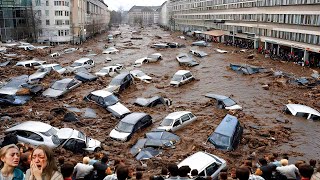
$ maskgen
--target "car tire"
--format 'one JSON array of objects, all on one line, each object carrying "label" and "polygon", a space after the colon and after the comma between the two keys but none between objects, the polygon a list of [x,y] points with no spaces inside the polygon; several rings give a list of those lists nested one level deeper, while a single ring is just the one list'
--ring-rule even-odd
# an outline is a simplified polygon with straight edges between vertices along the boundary
[{"label": "car tire", "polygon": [[94,149],[94,152],[100,152],[102,149],[99,147],[98,147]]}]

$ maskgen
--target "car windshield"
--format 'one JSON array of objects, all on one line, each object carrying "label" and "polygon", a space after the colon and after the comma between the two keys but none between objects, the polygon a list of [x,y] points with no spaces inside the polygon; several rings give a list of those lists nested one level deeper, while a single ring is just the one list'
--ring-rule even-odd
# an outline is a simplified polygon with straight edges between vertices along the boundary
[{"label": "car windshield", "polygon": [[75,67],[82,66],[82,63],[75,62],[69,67]]},{"label": "car windshield", "polygon": [[38,72],[47,72],[51,69],[49,68],[41,68],[36,71]]},{"label": "car windshield", "polygon": [[136,75],[137,77],[141,77],[146,75],[142,72],[137,72]]},{"label": "car windshield", "polygon": [[172,81],[181,81],[182,77],[182,75],[174,75],[172,79]]},{"label": "car windshield", "polygon": [[161,122],[160,126],[171,126],[173,122],[173,119],[165,119]]},{"label": "car windshield", "polygon": [[56,135],[57,134],[57,130],[56,129],[52,127],[52,128],[45,132],[41,132],[43,135],[48,136]]},{"label": "car windshield", "polygon": [[134,125],[132,124],[127,123],[120,121],[116,127],[115,129],[120,132],[122,132],[131,133],[133,129]]},{"label": "car windshield", "polygon": [[109,73],[109,69],[102,69],[98,72],[101,73]]},{"label": "car windshield", "polygon": [[155,59],[159,58],[158,57],[158,55],[149,55],[148,58]]},{"label": "car windshield", "polygon": [[211,142],[216,145],[221,146],[229,146],[230,144],[230,137],[217,133],[214,133],[210,138],[210,142]]},{"label": "car windshield", "polygon": [[89,143],[87,142],[88,140],[84,133],[83,133],[79,131],[78,134],[78,138],[79,138],[85,141],[87,145]]},{"label": "car windshield", "polygon": [[228,98],[226,99],[224,99],[223,102],[224,103],[226,107],[230,107],[231,106],[236,105],[235,101],[231,100],[233,99]]},{"label": "car windshield", "polygon": [[121,85],[121,81],[123,80],[119,78],[115,78],[111,80],[113,81],[110,82],[110,85]]},{"label": "car windshield", "polygon": [[109,106],[116,104],[119,100],[116,96],[112,94],[113,95],[110,95],[104,98],[104,101],[108,107]]},{"label": "car windshield", "polygon": [[68,83],[56,82],[51,86],[52,89],[59,90],[63,91],[63,90],[67,89],[67,87]]},{"label": "car windshield", "polygon": [[52,68],[57,71],[58,70],[59,70],[63,68],[59,65],[57,65]]}]

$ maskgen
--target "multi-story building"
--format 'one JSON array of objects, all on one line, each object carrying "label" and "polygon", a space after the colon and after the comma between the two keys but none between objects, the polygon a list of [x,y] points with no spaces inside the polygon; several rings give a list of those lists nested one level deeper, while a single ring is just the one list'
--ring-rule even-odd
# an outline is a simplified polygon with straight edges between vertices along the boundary
[{"label": "multi-story building", "polygon": [[159,17],[159,13],[158,9],[161,8],[158,6],[133,6],[128,12],[128,23],[131,25],[138,25],[136,24],[142,25],[146,25],[157,24],[158,22]]},{"label": "multi-story building", "polygon": [[32,8],[32,4],[31,0],[19,0],[21,1],[13,0],[1,0],[0,3],[0,40],[3,41],[10,40],[23,39],[27,38],[31,40],[35,38],[35,34],[33,33],[35,28],[33,18]]},{"label": "multi-story building", "polygon": [[274,49],[279,53],[280,48],[286,49],[303,55],[304,59],[308,59],[310,55],[315,55],[320,52],[320,4],[320,0],[169,0],[172,7],[173,21],[170,21],[171,25],[174,25],[175,29],[184,31],[193,30],[202,30],[219,29],[224,31],[225,37],[227,39],[241,38],[254,41],[255,47],[262,46]]},{"label": "multi-story building", "polygon": [[46,0],[33,0],[33,9],[36,21],[41,23],[37,26],[38,42],[63,43],[80,43],[89,37],[97,33],[101,33],[102,31],[107,29],[110,18],[110,15],[108,10],[108,6],[101,0],[52,0],[54,1]]},{"label": "multi-story building", "polygon": [[169,15],[168,6],[167,6],[168,4],[166,0],[160,7],[159,10],[159,15],[158,24],[163,27],[168,27],[169,25]]}]

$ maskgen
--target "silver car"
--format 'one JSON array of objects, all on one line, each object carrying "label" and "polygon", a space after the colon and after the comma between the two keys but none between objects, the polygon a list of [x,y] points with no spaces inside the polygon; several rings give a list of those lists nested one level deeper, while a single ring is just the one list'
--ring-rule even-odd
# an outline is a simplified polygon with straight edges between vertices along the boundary
[{"label": "silver car", "polygon": [[70,91],[74,89],[79,86],[82,82],[78,80],[69,78],[67,78],[55,82],[52,86],[43,92],[43,96],[50,97],[56,97],[54,98],[60,97]]}]

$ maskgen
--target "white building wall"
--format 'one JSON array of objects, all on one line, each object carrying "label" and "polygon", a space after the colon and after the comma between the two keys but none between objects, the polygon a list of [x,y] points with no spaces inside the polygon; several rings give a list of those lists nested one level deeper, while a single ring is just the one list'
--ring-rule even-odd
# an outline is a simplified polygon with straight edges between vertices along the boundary
[{"label": "white building wall", "polygon": [[169,17],[168,19],[169,15],[168,6],[167,7],[168,3],[167,1],[162,7],[160,11],[158,23],[163,26],[164,26],[168,27],[169,25]]}]

